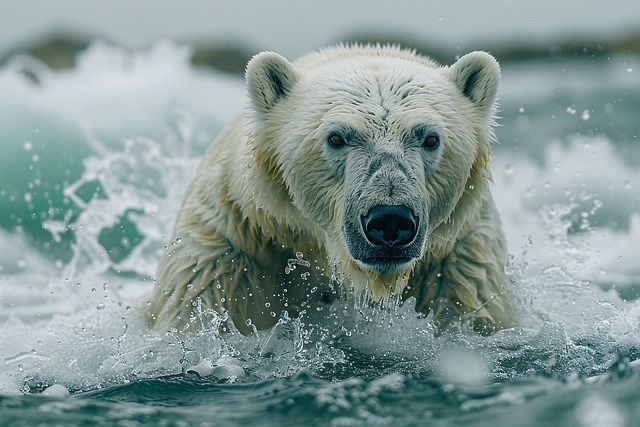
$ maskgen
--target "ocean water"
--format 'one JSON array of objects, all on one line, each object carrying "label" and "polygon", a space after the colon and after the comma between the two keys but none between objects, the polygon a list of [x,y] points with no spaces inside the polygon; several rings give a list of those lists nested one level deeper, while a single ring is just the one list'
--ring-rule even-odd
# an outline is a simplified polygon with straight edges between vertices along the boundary
[{"label": "ocean water", "polygon": [[[242,79],[190,66],[190,48],[164,40],[144,51],[129,52],[98,42],[80,55],[75,68],[54,73],[30,57],[14,57],[0,72],[0,425],[268,425],[601,426],[640,426],[640,200],[640,60],[636,57],[586,57],[504,64],[499,143],[494,148],[494,193],[508,235],[520,327],[487,337],[451,333],[436,337],[428,319],[418,318],[409,304],[385,309],[356,308],[352,301],[341,302],[330,310],[291,319],[283,312],[276,328],[248,337],[216,332],[221,317],[200,309],[201,332],[182,338],[149,330],[145,323],[145,295],[152,289],[154,270],[163,251],[171,245],[171,229],[185,189],[207,145],[245,103]],[[302,265],[290,274],[306,274]]]}]

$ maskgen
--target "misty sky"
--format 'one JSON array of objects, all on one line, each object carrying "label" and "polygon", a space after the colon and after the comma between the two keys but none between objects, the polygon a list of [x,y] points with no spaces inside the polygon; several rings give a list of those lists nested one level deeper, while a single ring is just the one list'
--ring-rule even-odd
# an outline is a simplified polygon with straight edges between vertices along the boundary
[{"label": "misty sky", "polygon": [[505,39],[530,40],[552,40],[560,36],[606,38],[621,33],[640,30],[640,7],[637,0],[605,1],[576,1],[544,0],[528,1],[428,0],[359,1],[337,0],[310,1],[300,0],[241,1],[197,0],[180,1],[158,0],[112,0],[99,2],[91,0],[0,0],[0,53],[55,30],[76,31],[82,34],[99,35],[127,47],[142,47],[161,37],[168,37],[183,41],[239,41],[252,48],[276,50],[286,55],[296,56],[310,49],[331,43],[358,32],[422,38],[452,46],[468,43],[494,42]]}]

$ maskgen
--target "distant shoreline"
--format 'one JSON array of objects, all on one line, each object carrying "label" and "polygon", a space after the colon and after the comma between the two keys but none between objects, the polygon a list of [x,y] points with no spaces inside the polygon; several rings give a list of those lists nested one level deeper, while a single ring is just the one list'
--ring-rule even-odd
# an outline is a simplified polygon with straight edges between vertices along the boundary
[{"label": "distant shoreline", "polygon": [[[485,43],[481,46],[470,43],[460,46],[447,46],[426,43],[400,36],[395,37],[387,35],[381,37],[366,33],[358,34],[336,41],[348,43],[353,42],[362,43],[399,44],[425,54],[444,64],[453,62],[457,56],[473,50],[485,50],[490,52],[502,63],[535,59],[555,59],[587,56],[592,57],[615,54],[625,54],[640,55],[640,31],[604,41],[586,38],[566,38],[551,42],[546,42],[519,40],[509,40],[499,43]],[[56,70],[72,68],[75,64],[76,55],[87,48],[93,41],[105,38],[65,33],[55,33],[0,54],[0,67],[4,66],[14,55],[27,54],[40,60],[52,69]],[[194,51],[191,61],[195,66],[210,68],[234,74],[242,74],[248,60],[260,50],[240,43],[225,42],[221,43],[194,41],[177,41],[193,47]]]}]

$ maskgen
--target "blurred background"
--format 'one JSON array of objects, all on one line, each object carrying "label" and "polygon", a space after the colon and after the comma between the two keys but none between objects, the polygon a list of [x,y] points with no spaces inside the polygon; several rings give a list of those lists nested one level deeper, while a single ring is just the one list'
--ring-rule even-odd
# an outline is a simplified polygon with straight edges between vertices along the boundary
[{"label": "blurred background", "polygon": [[640,52],[640,8],[635,0],[575,2],[571,1],[541,0],[535,2],[491,1],[480,3],[473,0],[446,1],[396,0],[392,2],[376,0],[366,2],[331,0],[319,2],[302,2],[291,0],[233,2],[196,0],[185,3],[166,0],[118,0],[106,2],[32,0],[21,2],[2,0],[0,20],[0,63],[17,52],[30,52],[54,68],[72,67],[75,54],[97,38],[131,49],[145,48],[161,37],[195,46],[194,63],[240,73],[252,53],[269,49],[292,58],[314,49],[339,41],[392,41],[415,47],[445,62],[450,62],[457,54],[476,49],[489,50],[501,60],[568,55],[606,55],[616,52]]}]

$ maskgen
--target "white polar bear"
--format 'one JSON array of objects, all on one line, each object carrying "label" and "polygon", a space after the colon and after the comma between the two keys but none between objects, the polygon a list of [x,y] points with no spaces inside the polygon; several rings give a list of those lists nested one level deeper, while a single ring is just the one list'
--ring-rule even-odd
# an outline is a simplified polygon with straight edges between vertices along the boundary
[{"label": "white polar bear", "polygon": [[[242,334],[274,325],[277,314],[286,309],[293,316],[302,309],[351,294],[366,295],[374,305],[393,298],[415,297],[417,312],[432,313],[441,330],[458,320],[485,335],[510,325],[508,303],[505,291],[507,252],[500,220],[491,195],[489,163],[500,69],[493,56],[483,52],[472,52],[446,68],[428,58],[394,46],[340,46],[308,54],[292,63],[274,52],[258,53],[247,65],[246,76],[250,105],[248,114],[241,114],[223,130],[208,151],[186,195],[172,238],[176,241],[159,265],[156,287],[150,303],[151,324],[160,331],[174,326],[184,331],[198,327],[193,321],[194,305],[227,313]],[[288,274],[285,270],[300,251],[311,265],[307,275]]]}]

